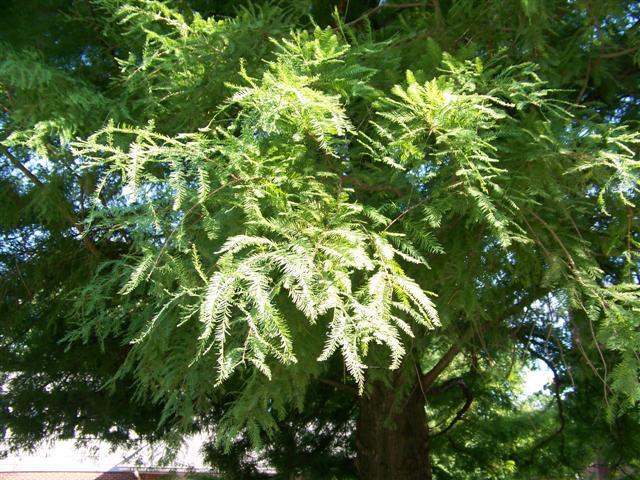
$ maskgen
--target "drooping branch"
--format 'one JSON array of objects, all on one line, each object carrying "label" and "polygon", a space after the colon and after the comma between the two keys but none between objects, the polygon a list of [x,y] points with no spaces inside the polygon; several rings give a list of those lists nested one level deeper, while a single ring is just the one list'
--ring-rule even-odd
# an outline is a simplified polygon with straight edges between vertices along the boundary
[{"label": "drooping branch", "polygon": [[438,436],[447,433],[455,424],[461,420],[464,415],[469,409],[473,401],[473,395],[471,390],[461,377],[457,377],[452,379],[447,380],[443,384],[432,387],[427,391],[427,395],[442,393],[454,387],[458,387],[462,392],[465,398],[465,402],[464,404],[450,423],[446,427],[431,436]]},{"label": "drooping branch", "polygon": [[[573,321],[571,313],[569,315],[570,323],[574,324],[573,331],[575,338],[575,343],[583,357],[597,378],[602,381],[603,385],[605,402],[608,406],[608,394],[610,390],[608,379],[608,368],[606,360],[597,340],[592,321],[588,319],[591,334],[594,341],[594,346],[598,353],[602,363],[604,371],[602,376],[587,354],[583,346],[578,327]],[[537,214],[533,211],[528,212],[547,230],[566,256],[567,265],[576,281],[581,287],[588,288],[583,280],[574,260],[569,250],[560,237],[550,225]],[[536,238],[536,242],[544,251],[547,256],[550,257],[549,253],[542,242],[533,231],[530,224],[524,220]],[[605,302],[597,295],[599,303],[603,310],[607,310],[608,308]],[[582,305],[582,310],[586,311],[586,307]]]},{"label": "drooping branch", "polygon": [[[83,243],[92,256],[99,258],[101,257],[100,252],[92,239],[88,237],[82,223],[77,220],[73,214],[73,209],[69,206],[65,206],[63,213],[65,220],[73,227],[77,229],[82,239]],[[46,188],[46,185],[35,175],[4,145],[0,143],[0,152],[38,188]]]}]

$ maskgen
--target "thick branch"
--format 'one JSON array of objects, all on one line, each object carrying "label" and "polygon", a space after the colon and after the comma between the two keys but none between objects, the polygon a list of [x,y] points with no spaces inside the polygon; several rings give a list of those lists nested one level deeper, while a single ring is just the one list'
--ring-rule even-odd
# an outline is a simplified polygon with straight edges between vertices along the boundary
[{"label": "thick branch", "polygon": [[[94,242],[87,236],[84,228],[71,212],[65,208],[63,213],[65,218],[69,224],[77,229],[87,250],[95,257],[99,258],[101,255]],[[46,188],[45,184],[38,179],[18,158],[13,155],[5,145],[0,144],[0,150],[5,157],[17,168],[35,185],[39,188]],[[73,211],[71,207],[68,208]]]},{"label": "thick branch", "polygon": [[473,329],[468,329],[464,336],[459,342],[453,344],[445,354],[440,359],[432,369],[422,376],[419,380],[423,389],[426,391],[430,391],[439,375],[449,366],[461,350],[463,344],[470,338],[473,333]]},{"label": "thick branch", "polygon": [[534,301],[541,293],[538,289],[534,289],[517,302],[503,312],[493,320],[480,325],[476,328],[472,325],[465,331],[463,335],[457,342],[453,344],[434,366],[425,374],[418,378],[423,390],[428,391],[434,384],[437,379],[452,362],[461,351],[463,346],[471,339],[476,332],[480,334],[493,324],[499,323],[520,312]]},{"label": "thick branch", "polygon": [[576,103],[580,103],[588,87],[591,74],[592,66],[592,59],[593,58],[589,57],[586,71],[585,76],[582,87],[577,96],[575,101]]}]

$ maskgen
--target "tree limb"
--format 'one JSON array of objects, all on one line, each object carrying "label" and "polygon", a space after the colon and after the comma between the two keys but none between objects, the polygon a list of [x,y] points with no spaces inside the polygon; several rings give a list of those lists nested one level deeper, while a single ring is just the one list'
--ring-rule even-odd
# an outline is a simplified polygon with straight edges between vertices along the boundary
[{"label": "tree limb", "polygon": [[592,59],[590,56],[588,59],[587,67],[584,80],[581,89],[578,94],[576,98],[575,102],[579,104],[586,91],[587,90],[591,74],[592,66]]},{"label": "tree limb", "polygon": [[329,379],[321,378],[317,379],[321,383],[332,386],[338,389],[349,391],[349,392],[357,395],[358,391],[356,387],[343,383]]},{"label": "tree limb", "polygon": [[27,169],[25,165],[20,162],[9,150],[6,146],[0,143],[0,149],[6,158],[8,158],[11,163],[29,178],[30,181],[40,188],[44,188],[45,186],[31,171]]},{"label": "tree limb", "polygon": [[377,13],[383,9],[401,9],[421,7],[425,4],[421,2],[408,3],[404,4],[391,4],[383,2],[380,2],[377,6],[371,9],[364,13],[359,17],[349,22],[345,23],[345,25],[353,25]]},{"label": "tree limb", "polygon": [[[552,372],[554,379],[554,389],[553,391],[558,411],[559,425],[557,430],[552,434],[535,445],[531,450],[529,463],[533,463],[533,457],[536,451],[540,449],[554,438],[562,433],[565,427],[565,422],[564,413],[561,396],[560,395],[560,388],[558,372],[553,363],[543,355],[532,348],[529,348],[529,352],[535,357],[543,361]],[[564,456],[564,442],[561,436],[561,444],[560,451],[563,458]]]},{"label": "tree limb", "polygon": [[438,29],[442,30],[443,29],[445,25],[444,18],[441,6],[439,0],[432,0],[433,7],[434,9],[434,13],[436,21],[436,25]]},{"label": "tree limb", "polygon": [[461,420],[464,415],[469,409],[473,401],[473,395],[471,390],[462,378],[459,377],[448,380],[440,385],[433,387],[427,391],[427,394],[433,394],[442,393],[454,387],[460,388],[465,398],[465,403],[450,423],[443,429],[436,433],[431,435],[432,437],[442,435],[449,431],[455,424]]},{"label": "tree limb", "polygon": [[434,366],[426,373],[418,378],[422,389],[427,391],[432,387],[439,376],[453,361],[461,351],[463,346],[473,337],[476,332],[480,335],[493,324],[501,322],[521,311],[539,297],[541,292],[536,289],[534,289],[493,320],[480,325],[476,329],[473,325],[468,328],[459,340],[451,345],[451,346]]},{"label": "tree limb", "polygon": [[[65,208],[63,214],[66,221],[73,227],[77,229],[87,250],[95,257],[99,259],[101,255],[94,242],[88,236],[83,226],[70,211],[74,210],[69,206],[69,210]],[[14,156],[6,146],[0,143],[0,150],[5,157],[28,178],[35,185],[39,188],[46,188],[46,185],[41,181],[15,156]]]},{"label": "tree limb", "polygon": [[452,345],[449,349],[431,369],[426,374],[422,375],[419,379],[421,386],[426,392],[430,391],[436,380],[439,376],[452,362],[461,350],[463,344],[470,339],[473,334],[473,329],[468,329],[462,339]]},{"label": "tree limb", "polygon": [[389,223],[384,230],[384,231],[388,230],[391,226],[400,220],[405,216],[416,208],[422,205],[431,199],[427,197],[413,205],[407,208],[407,209],[402,212]]},{"label": "tree limb", "polygon": [[371,185],[361,181],[354,177],[349,175],[344,175],[340,177],[340,181],[352,184],[356,186],[359,190],[369,192],[387,192],[392,193],[398,197],[404,196],[400,189],[387,185]]},{"label": "tree limb", "polygon": [[599,55],[600,58],[607,58],[605,59],[620,57],[628,54],[633,53],[639,49],[640,49],[639,45],[638,46],[633,47],[621,50],[609,52],[604,52]]}]

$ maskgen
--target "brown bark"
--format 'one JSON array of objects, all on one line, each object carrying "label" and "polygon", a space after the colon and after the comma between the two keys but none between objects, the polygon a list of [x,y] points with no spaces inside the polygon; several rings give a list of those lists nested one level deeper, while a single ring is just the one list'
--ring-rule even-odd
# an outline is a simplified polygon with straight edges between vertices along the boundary
[{"label": "brown bark", "polygon": [[[459,340],[453,343],[434,366],[429,371],[422,375],[416,370],[417,381],[397,373],[392,385],[376,382],[371,383],[369,391],[359,399],[359,414],[356,433],[357,466],[360,478],[364,480],[431,480],[430,447],[430,437],[446,433],[459,421],[470,406],[473,398],[470,390],[460,378],[452,379],[436,387],[435,382],[462,350],[463,346],[476,334],[480,334],[486,329],[520,312],[545,292],[534,289],[504,311],[492,321],[468,328]],[[425,407],[426,403],[425,396],[435,394],[454,385],[462,389],[465,399],[464,405],[450,424],[440,432],[432,433],[428,428]],[[412,385],[401,384],[410,380]],[[402,397],[401,392],[411,392]]]},{"label": "brown bark", "polygon": [[360,399],[360,409],[356,432],[357,464],[360,479],[370,480],[431,480],[431,468],[429,456],[429,434],[425,409],[425,398],[416,383],[404,399],[398,399],[398,391],[405,390],[401,387],[397,389],[381,383],[374,383],[369,392]]}]

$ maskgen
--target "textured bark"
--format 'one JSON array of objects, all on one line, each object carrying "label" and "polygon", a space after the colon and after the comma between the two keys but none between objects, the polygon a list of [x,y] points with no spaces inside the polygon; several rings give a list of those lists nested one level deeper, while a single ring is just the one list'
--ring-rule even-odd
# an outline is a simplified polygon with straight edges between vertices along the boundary
[{"label": "textured bark", "polygon": [[429,457],[429,438],[424,397],[417,384],[404,399],[399,401],[395,389],[377,382],[368,394],[360,398],[360,409],[356,432],[357,464],[360,479],[366,480],[431,480],[431,467]]}]

